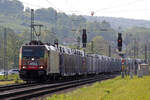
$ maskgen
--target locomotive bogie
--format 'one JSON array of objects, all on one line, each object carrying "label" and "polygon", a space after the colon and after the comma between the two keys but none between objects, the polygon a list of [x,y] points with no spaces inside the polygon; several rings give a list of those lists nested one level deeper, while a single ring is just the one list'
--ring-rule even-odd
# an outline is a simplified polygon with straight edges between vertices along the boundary
[{"label": "locomotive bogie", "polygon": [[46,71],[44,70],[20,70],[19,73],[20,78],[21,78],[25,81],[38,81],[40,79],[44,79],[46,76]]}]

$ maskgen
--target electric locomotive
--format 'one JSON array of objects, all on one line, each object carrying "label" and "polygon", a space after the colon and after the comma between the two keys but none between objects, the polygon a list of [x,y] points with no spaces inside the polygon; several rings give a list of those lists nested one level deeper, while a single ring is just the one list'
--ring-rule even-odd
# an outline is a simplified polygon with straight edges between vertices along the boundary
[{"label": "electric locomotive", "polygon": [[38,41],[39,42],[35,41],[33,41],[28,44],[24,45],[20,48],[19,63],[19,71],[20,69],[19,73],[20,77],[21,78],[26,81],[44,79],[46,78],[46,73],[47,63],[46,59],[47,55],[46,53],[47,51],[45,47],[42,43]]}]

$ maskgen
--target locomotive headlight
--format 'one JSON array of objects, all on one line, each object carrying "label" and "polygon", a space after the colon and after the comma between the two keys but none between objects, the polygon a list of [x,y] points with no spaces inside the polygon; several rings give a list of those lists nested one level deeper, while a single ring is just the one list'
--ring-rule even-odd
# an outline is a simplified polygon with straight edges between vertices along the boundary
[{"label": "locomotive headlight", "polygon": [[36,59],[33,58],[30,60],[34,61]]},{"label": "locomotive headlight", "polygon": [[21,67],[24,69],[27,67],[25,66]]},{"label": "locomotive headlight", "polygon": [[40,69],[43,69],[45,67],[41,66],[40,65]]}]

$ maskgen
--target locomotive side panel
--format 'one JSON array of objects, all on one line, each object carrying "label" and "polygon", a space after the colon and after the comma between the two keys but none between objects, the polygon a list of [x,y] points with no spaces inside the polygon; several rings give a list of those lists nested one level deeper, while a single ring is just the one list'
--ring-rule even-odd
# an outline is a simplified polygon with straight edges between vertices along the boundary
[{"label": "locomotive side panel", "polygon": [[59,53],[55,51],[51,50],[50,53],[50,63],[49,61],[50,65],[50,73],[60,73],[60,72],[59,68],[60,70],[59,65]]}]

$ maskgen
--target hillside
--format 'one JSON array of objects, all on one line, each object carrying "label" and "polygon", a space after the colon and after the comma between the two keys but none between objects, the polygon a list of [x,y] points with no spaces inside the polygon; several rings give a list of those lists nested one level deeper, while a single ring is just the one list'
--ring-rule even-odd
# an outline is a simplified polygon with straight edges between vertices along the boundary
[{"label": "hillside", "polygon": [[150,28],[150,21],[146,20],[137,20],[133,19],[121,18],[108,17],[94,16],[90,17],[92,16],[84,16],[88,21],[95,22],[93,21],[102,22],[104,20],[110,23],[112,28],[116,29],[117,31],[119,26],[120,27],[124,29],[124,30],[132,27],[141,27]]},{"label": "hillside", "polygon": [[[126,52],[127,56],[129,57],[133,57],[134,51],[135,50],[136,57],[139,58],[144,58],[144,46],[146,45],[148,46],[148,50],[149,52],[150,50],[150,40],[149,42],[150,34],[149,21],[139,20],[125,19],[121,18],[95,17],[84,16],[70,15],[60,12],[57,12],[55,9],[51,8],[42,8],[40,9],[36,9],[35,12],[35,23],[38,24],[43,24],[44,26],[42,29],[42,34],[40,38],[43,42],[49,42],[53,44],[55,39],[59,39],[59,44],[71,47],[73,48],[77,48],[77,38],[82,36],[82,29],[86,28],[87,32],[88,40],[86,51],[91,53],[91,41],[95,42],[94,43],[94,53],[96,53],[109,56],[108,55],[109,50],[109,46],[110,44],[112,49],[111,50],[113,58],[117,54],[116,50],[117,46],[118,28],[120,26],[122,27],[123,31],[122,30],[123,40],[123,51]],[[24,7],[23,5],[20,1],[16,0],[0,0],[0,58],[3,58],[4,51],[3,46],[4,48],[4,28],[7,28],[7,41],[8,45],[7,46],[8,65],[11,67],[17,67],[18,65],[18,61],[19,49],[21,45],[29,41],[30,41],[30,23],[31,9],[27,7],[24,11]],[[0,65],[3,65],[3,59],[0,59]],[[82,50],[82,45],[80,40],[80,46]],[[150,53],[148,52],[148,58],[150,58]],[[38,29],[36,29],[36,32],[38,32]],[[0,66],[1,69],[4,66]]]},{"label": "hillside", "polygon": [[[47,9],[42,8],[40,9],[35,10],[35,23],[42,24],[44,25],[42,32],[44,37],[48,36],[48,34],[50,34],[54,36],[52,37],[57,37],[59,40],[61,44],[75,43],[78,36],[81,36],[81,30],[84,28],[86,28],[88,32],[88,41],[91,41],[95,36],[100,35],[104,37],[104,39],[108,40],[109,39],[114,40],[114,38],[112,38],[116,32],[110,27],[109,23],[105,22],[106,23],[100,23],[90,22],[86,20],[83,16],[69,15],[67,15],[64,13],[57,12],[55,9],[51,8],[47,8]],[[31,10],[30,8],[26,8],[24,12],[24,7],[22,3],[20,1],[14,0],[5,0],[2,2],[1,0],[0,5],[1,5],[0,10],[0,26],[4,26],[12,29],[17,33],[22,33],[26,32],[26,34],[30,32],[30,22]],[[105,32],[101,31],[102,27],[107,28],[107,32]],[[43,38],[43,39],[45,42],[52,41],[54,40],[51,40]],[[30,39],[29,34],[26,39],[27,40],[29,40]],[[48,33],[45,32],[49,31],[48,32]]]}]

